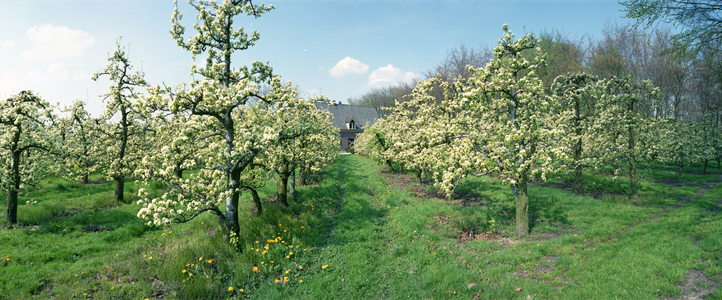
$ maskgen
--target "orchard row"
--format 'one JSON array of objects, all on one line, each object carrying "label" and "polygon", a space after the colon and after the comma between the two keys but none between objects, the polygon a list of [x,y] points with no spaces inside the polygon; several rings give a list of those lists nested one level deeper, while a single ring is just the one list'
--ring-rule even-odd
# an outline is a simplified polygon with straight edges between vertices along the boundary
[{"label": "orchard row", "polygon": [[[248,33],[234,25],[234,16],[244,14],[258,17],[275,7],[241,1],[200,1],[189,3],[197,12],[196,36],[186,37],[178,8],[173,12],[171,35],[180,47],[189,51],[194,56],[202,55],[206,58],[204,67],[192,66],[190,71],[200,79],[175,87],[150,86],[145,80],[143,72],[134,72],[124,49],[119,44],[104,69],[94,75],[93,80],[108,76],[112,84],[104,96],[105,110],[101,117],[91,118],[80,101],[65,109],[66,117],[58,117],[54,112],[55,108],[30,91],[23,91],[0,102],[0,147],[3,170],[0,180],[7,193],[7,222],[17,223],[18,193],[47,175],[55,174],[86,182],[89,174],[100,171],[116,183],[115,200],[123,201],[124,177],[136,177],[141,183],[162,182],[169,188],[160,196],[149,195],[143,188],[139,190],[141,208],[137,215],[151,225],[188,222],[203,212],[211,212],[218,218],[225,235],[231,240],[239,234],[239,195],[246,190],[252,193],[257,213],[262,214],[262,203],[256,190],[265,185],[273,174],[278,174],[279,202],[287,206],[286,191],[289,177],[298,170],[303,182],[306,175],[316,171],[335,159],[339,152],[339,138],[337,130],[331,125],[331,113],[316,109],[316,101],[329,101],[324,97],[302,98],[295,86],[274,75],[270,66],[258,62],[238,68],[232,66],[232,54],[252,46],[259,38],[258,32]],[[137,92],[144,87],[148,94]]]},{"label": "orchard row", "polygon": [[447,80],[442,76],[429,78],[418,83],[404,102],[397,101],[395,106],[387,109],[386,117],[378,121],[357,139],[357,151],[389,166],[393,172],[395,166],[416,169],[419,180],[424,172],[432,172],[436,186],[451,196],[461,179],[469,175],[495,175],[510,186],[516,201],[516,235],[521,238],[528,237],[529,200],[527,193],[528,182],[568,168],[575,173],[575,186],[579,186],[583,169],[613,167],[615,174],[628,176],[631,184],[630,197],[638,197],[638,164],[659,162],[679,166],[680,181],[684,166],[694,163],[703,163],[705,167],[714,159],[719,167],[722,144],[721,115],[719,109],[702,109],[685,119],[680,118],[679,107],[672,107],[666,115],[659,113],[655,105],[662,94],[650,81],[627,76],[600,78],[584,72],[572,73],[556,77],[548,90],[536,73],[546,65],[547,56],[539,46],[539,40],[530,33],[517,40],[505,24],[502,37],[493,51],[493,59],[483,67],[467,66],[466,75]]}]

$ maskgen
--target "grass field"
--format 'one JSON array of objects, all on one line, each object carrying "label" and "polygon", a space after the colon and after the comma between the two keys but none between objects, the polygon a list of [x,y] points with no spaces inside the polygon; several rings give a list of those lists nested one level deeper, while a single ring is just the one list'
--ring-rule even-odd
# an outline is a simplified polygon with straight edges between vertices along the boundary
[{"label": "grass field", "polygon": [[[701,175],[701,167],[690,167],[682,185],[676,183],[676,169],[657,165],[640,184],[640,199],[632,202],[625,196],[629,180],[585,172],[582,193],[569,192],[569,176],[562,174],[530,187],[531,239],[523,241],[514,239],[514,203],[509,187],[490,177],[468,178],[457,190],[453,201],[446,201],[429,182],[417,183],[413,174],[389,174],[384,167],[360,156],[342,155],[337,163],[325,170],[316,184],[299,188],[289,208],[278,207],[273,200],[274,182],[259,192],[266,201],[263,217],[253,216],[247,193],[242,206],[242,253],[236,253],[225,243],[213,216],[206,214],[188,223],[159,228],[147,226],[135,216],[140,206],[113,202],[113,183],[77,184],[53,177],[20,196],[19,226],[0,228],[0,299],[54,298],[59,299],[196,299],[257,298],[280,299],[357,299],[380,298],[445,299],[668,299],[703,296],[707,299],[722,299],[722,184],[719,170],[710,167],[710,175]],[[126,184],[127,198],[136,199],[137,186],[130,179]],[[159,194],[163,186],[152,185],[146,189]]]}]

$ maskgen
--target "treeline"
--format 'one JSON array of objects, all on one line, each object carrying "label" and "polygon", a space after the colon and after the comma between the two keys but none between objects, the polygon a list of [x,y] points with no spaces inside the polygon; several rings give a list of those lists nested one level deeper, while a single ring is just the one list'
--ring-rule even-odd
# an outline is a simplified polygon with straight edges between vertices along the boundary
[{"label": "treeline", "polygon": [[[603,39],[586,46],[566,40],[560,33],[543,33],[539,39],[531,33],[517,40],[505,24],[503,36],[493,50],[470,50],[463,45],[450,51],[447,58],[403,96],[383,109],[385,115],[357,139],[357,151],[395,168],[415,169],[419,178],[425,173],[431,174],[437,186],[450,197],[464,176],[493,174],[510,186],[516,199],[517,237],[528,237],[528,208],[527,183],[559,170],[570,169],[575,173],[575,187],[579,186],[582,170],[613,167],[615,174],[630,177],[630,197],[638,198],[638,164],[666,163],[678,165],[681,181],[683,168],[692,163],[703,163],[705,172],[712,161],[719,169],[722,152],[722,70],[717,67],[721,58],[716,43],[701,45],[693,55],[679,56],[667,29],[647,35],[628,26],[607,27]],[[462,61],[470,62],[462,69]]]},{"label": "treeline", "polygon": [[[679,53],[669,27],[648,33],[631,25],[607,25],[599,39],[585,38],[574,40],[556,30],[542,32],[537,35],[538,47],[547,55],[546,64],[535,71],[549,92],[556,76],[579,72],[584,72],[603,79],[628,77],[638,81],[650,80],[654,86],[659,87],[662,94],[649,108],[646,114],[651,117],[664,118],[670,115],[686,121],[696,121],[706,112],[719,110],[719,83],[722,77],[722,56],[719,52],[720,43],[705,44],[693,52]],[[448,51],[444,59],[422,74],[422,80],[437,78],[444,81],[453,81],[457,78],[469,78],[468,66],[476,68],[484,67],[493,57],[493,47],[486,45],[473,48],[462,43]],[[376,108],[381,116],[386,116],[389,112],[382,108],[391,108],[406,101],[417,82],[403,82],[395,85],[374,89],[358,97],[349,99],[351,104]],[[442,94],[437,92],[436,97],[440,102]]]}]

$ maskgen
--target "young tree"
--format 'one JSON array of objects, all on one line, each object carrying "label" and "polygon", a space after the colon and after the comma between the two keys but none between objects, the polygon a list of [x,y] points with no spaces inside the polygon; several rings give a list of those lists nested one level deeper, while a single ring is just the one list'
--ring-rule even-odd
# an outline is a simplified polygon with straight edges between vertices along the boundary
[{"label": "young tree", "polygon": [[698,124],[691,122],[686,122],[675,118],[671,118],[659,123],[656,130],[658,135],[660,135],[660,144],[659,148],[661,153],[660,158],[663,163],[670,163],[678,166],[678,182],[682,185],[683,173],[684,167],[688,165],[702,160],[700,156],[704,152],[699,150],[703,143],[702,141],[703,137],[698,134]]},{"label": "young tree", "polygon": [[582,172],[585,165],[583,160],[584,156],[585,141],[588,135],[588,128],[594,123],[596,110],[595,108],[597,100],[600,95],[597,83],[598,79],[594,76],[586,73],[581,72],[567,75],[559,76],[555,78],[551,88],[559,103],[567,112],[563,114],[563,122],[567,127],[564,141],[568,143],[567,147],[571,150],[572,162],[572,166],[574,169],[574,187],[578,190],[581,186],[581,182]]},{"label": "young tree", "polygon": [[354,147],[359,154],[366,156],[374,160],[384,163],[386,163],[392,173],[394,172],[393,160],[388,151],[392,142],[389,140],[387,135],[389,131],[386,128],[386,119],[377,119],[371,127],[365,129],[362,133],[358,135]]},{"label": "young tree", "polygon": [[[339,152],[340,137],[337,130],[331,124],[332,115],[328,111],[316,109],[315,102],[320,101],[328,102],[328,99],[320,98],[303,99],[298,96],[297,89],[288,82],[282,89],[273,90],[265,97],[277,99],[271,109],[274,124],[279,127],[279,135],[288,137],[273,144],[259,156],[258,165],[266,166],[269,170],[278,174],[277,187],[277,198],[283,205],[288,206],[288,191],[289,179],[299,166],[306,166],[312,171],[317,171],[324,166],[335,160]],[[291,182],[292,189],[295,183]]]},{"label": "young tree", "polygon": [[[169,184],[171,190],[159,198],[149,199],[146,191],[139,191],[143,207],[137,215],[152,224],[160,225],[172,222],[186,222],[209,210],[216,216],[226,237],[231,240],[240,236],[239,216],[239,198],[242,190],[254,185],[253,181],[260,177],[248,175],[254,170],[254,160],[265,151],[280,141],[296,138],[296,135],[289,135],[275,122],[277,110],[273,109],[290,100],[279,77],[273,78],[270,66],[254,61],[250,68],[246,66],[237,69],[232,67],[232,53],[252,47],[259,38],[258,32],[246,33],[243,28],[234,28],[234,17],[242,14],[259,17],[274,6],[257,5],[249,1],[236,0],[219,3],[212,1],[190,1],[190,5],[197,11],[196,36],[185,39],[185,28],[181,23],[182,16],[176,8],[173,14],[171,34],[179,46],[191,52],[195,56],[203,54],[207,57],[205,67],[192,66],[191,72],[202,77],[176,90],[154,87],[150,89],[152,97],[145,99],[152,106],[175,114],[186,113],[197,117],[197,122],[208,137],[208,146],[199,150],[198,156],[203,158],[199,173],[183,180],[171,175],[175,167],[170,158],[162,158],[162,168],[152,176],[149,167],[137,172],[145,179],[160,178]],[[264,96],[260,92],[261,84],[270,80],[270,93]],[[257,100],[259,104],[253,105],[249,102]]]},{"label": "young tree", "polygon": [[[560,136],[564,132],[555,126],[553,112],[558,111],[558,105],[553,98],[546,94],[542,82],[534,72],[545,63],[545,56],[538,47],[538,41],[533,35],[528,34],[517,40],[506,24],[502,28],[504,34],[494,51],[494,59],[484,68],[476,69],[470,68],[471,75],[468,86],[459,94],[457,103],[461,108],[466,109],[481,121],[469,135],[478,153],[484,156],[484,169],[492,170],[498,173],[504,183],[510,185],[516,202],[516,237],[525,238],[529,236],[529,201],[526,184],[537,176],[545,179],[547,174],[557,169],[552,163],[552,157],[565,158],[565,150],[563,146],[555,144],[552,139]],[[530,61],[522,57],[525,51],[531,51],[534,58]]]},{"label": "young tree", "polygon": [[[103,123],[96,127],[104,137],[105,144],[102,148],[107,156],[106,175],[115,182],[115,200],[120,202],[124,201],[124,178],[134,173],[143,139],[143,134],[146,130],[140,119],[141,114],[134,102],[141,96],[135,92],[135,87],[147,87],[143,72],[131,73],[132,67],[125,52],[118,42],[116,51],[108,59],[109,63],[104,70],[96,73],[92,78],[95,82],[101,77],[107,75],[112,83],[107,94],[103,94],[106,102],[106,109],[101,119]],[[113,117],[120,117],[117,123],[112,121]]]},{"label": "young tree", "polygon": [[70,180],[79,180],[84,184],[88,184],[88,176],[97,170],[102,154],[98,151],[99,131],[94,129],[94,120],[85,109],[85,105],[82,101],[76,100],[70,107],[66,107],[64,110],[68,115],[60,120],[60,145],[64,158],[64,167],[66,172],[61,173]]},{"label": "young tree", "polygon": [[6,208],[6,220],[11,224],[17,223],[18,193],[27,185],[35,183],[44,177],[52,173],[54,165],[50,152],[54,152],[56,134],[52,125],[55,120],[52,108],[48,103],[29,91],[23,91],[0,102],[0,148],[3,165],[0,182],[7,193]]},{"label": "young tree", "polygon": [[[618,78],[614,77],[600,82],[604,92],[598,103],[599,111],[599,116],[591,131],[590,142],[592,148],[591,153],[595,167],[599,167],[611,164],[615,166],[615,174],[626,170],[630,179],[630,196],[633,200],[638,198],[638,185],[637,164],[643,160],[649,159],[652,152],[656,151],[652,138],[654,123],[653,119],[645,118],[643,114],[659,95],[659,90],[651,85],[650,81],[638,82],[630,77]],[[628,169],[624,170],[619,162],[627,161]]]}]

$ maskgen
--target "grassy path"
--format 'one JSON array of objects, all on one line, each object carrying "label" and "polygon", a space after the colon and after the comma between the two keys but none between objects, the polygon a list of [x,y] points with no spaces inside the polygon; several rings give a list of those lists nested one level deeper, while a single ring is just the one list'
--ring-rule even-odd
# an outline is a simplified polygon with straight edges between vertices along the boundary
[{"label": "grassy path", "polygon": [[[353,156],[343,156],[332,176],[336,178],[337,217],[329,228],[328,240],[318,255],[318,260],[331,265],[326,271],[316,274],[304,284],[282,294],[294,298],[357,299],[380,298],[443,299],[448,298],[537,299],[654,299],[693,294],[694,284],[703,287],[704,281],[687,286],[684,278],[690,271],[704,273],[710,278],[722,273],[719,257],[722,247],[720,232],[722,217],[708,212],[718,198],[722,199],[722,185],[712,189],[698,200],[680,207],[640,206],[602,202],[593,198],[577,196],[559,189],[540,187],[532,188],[535,217],[538,223],[530,241],[508,244],[480,239],[465,241],[459,239],[460,225],[470,210],[493,210],[492,206],[462,207],[440,201],[413,198],[407,191],[390,186],[384,178],[379,176],[379,168],[368,160]],[[481,195],[497,196],[499,202],[509,201],[505,187],[494,183],[470,180],[465,186]],[[721,296],[719,288],[712,298]]]}]

